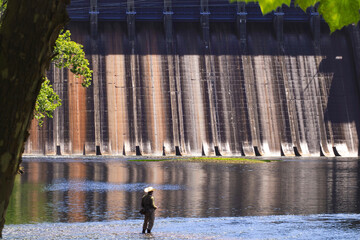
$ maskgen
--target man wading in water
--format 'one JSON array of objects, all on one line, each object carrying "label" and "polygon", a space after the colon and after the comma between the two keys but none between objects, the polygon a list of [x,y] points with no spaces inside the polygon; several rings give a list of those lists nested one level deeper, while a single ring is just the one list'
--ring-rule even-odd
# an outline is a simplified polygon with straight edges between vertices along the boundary
[{"label": "man wading in water", "polygon": [[147,233],[151,233],[151,230],[153,226],[155,218],[155,211],[157,208],[157,207],[154,202],[154,197],[152,196],[154,189],[153,187],[148,187],[144,189],[144,192],[147,193],[142,198],[141,206],[145,211],[145,216],[142,233],[146,233],[145,232],[147,228]]}]

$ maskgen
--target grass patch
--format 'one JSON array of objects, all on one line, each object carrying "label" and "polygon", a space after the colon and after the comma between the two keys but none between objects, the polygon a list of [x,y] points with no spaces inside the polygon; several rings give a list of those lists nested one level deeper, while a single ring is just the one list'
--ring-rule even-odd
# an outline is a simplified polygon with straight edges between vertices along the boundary
[{"label": "grass patch", "polygon": [[198,162],[217,162],[234,163],[260,163],[271,162],[271,160],[266,160],[254,159],[235,157],[193,157],[189,159],[189,161]]},{"label": "grass patch", "polygon": [[212,163],[210,162],[221,163],[235,163],[239,164],[252,163],[264,163],[268,162],[279,161],[280,160],[271,160],[253,159],[249,158],[233,157],[178,157],[174,158],[151,158],[131,159],[127,161],[144,162],[154,162],[171,161],[192,162],[207,162]]}]

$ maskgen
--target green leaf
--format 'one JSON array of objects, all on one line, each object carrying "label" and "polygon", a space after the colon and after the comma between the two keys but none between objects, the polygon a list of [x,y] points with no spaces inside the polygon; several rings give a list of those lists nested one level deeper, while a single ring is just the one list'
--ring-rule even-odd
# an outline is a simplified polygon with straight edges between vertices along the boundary
[{"label": "green leaf", "polygon": [[41,127],[43,123],[43,118],[45,118],[45,115],[50,118],[54,117],[53,116],[53,113],[57,107],[61,106],[61,100],[54,90],[53,89],[51,84],[50,86],[50,81],[46,78],[44,78],[44,82],[42,84],[41,89],[36,101],[34,113],[34,117],[38,120],[38,123]]},{"label": "green leaf", "polygon": [[305,13],[308,7],[313,6],[318,2],[320,1],[318,0],[296,0],[295,3],[295,5],[300,7]]},{"label": "green leaf", "polygon": [[[82,85],[87,88],[91,83],[92,75],[92,70],[90,70],[88,61],[85,57],[85,54],[83,50],[83,46],[71,40],[71,34],[68,30],[59,35],[54,48],[54,53],[55,57],[52,59],[55,63],[55,66],[59,68],[67,68],[78,77],[82,77],[83,80]],[[44,78],[44,81],[37,99],[34,112],[35,117],[38,121],[39,125],[42,126],[43,122],[43,118],[47,117],[51,118],[53,117],[53,113],[57,107],[61,106],[61,100],[52,87],[49,83],[51,82],[46,78]]]},{"label": "green leaf", "polygon": [[277,8],[283,6],[281,5],[285,5],[290,6],[291,0],[260,0],[258,1],[262,12],[264,15],[271,12],[272,11],[276,10]]},{"label": "green leaf", "polygon": [[321,0],[320,2],[318,11],[322,15],[324,19],[328,24],[332,33],[336,30],[341,29],[345,26],[354,23],[358,23],[360,19],[359,9],[360,3],[359,5],[359,0]]},{"label": "green leaf", "polygon": [[[319,6],[318,10],[319,12],[330,27],[331,32],[342,28],[347,25],[352,24],[357,24],[360,19],[359,8],[360,10],[360,0],[295,0],[295,4],[301,8],[306,11],[308,7],[313,6],[319,2]],[[291,1],[289,0],[259,0],[255,1],[247,0],[237,0],[243,2],[258,2],[263,14],[266,14],[280,7],[284,4],[289,6]],[[229,0],[234,2],[235,0]]]},{"label": "green leaf", "polygon": [[89,61],[85,58],[85,54],[83,50],[83,46],[71,40],[71,35],[70,31],[66,31],[61,33],[58,38],[54,50],[55,56],[52,60],[55,62],[55,66],[59,68],[67,68],[78,77],[83,77],[82,85],[85,87],[91,86],[92,72],[89,67]]},{"label": "green leaf", "polygon": [[271,12],[275,10],[283,5],[285,5],[290,6],[291,2],[291,0],[230,0],[230,2],[234,2],[238,1],[247,3],[252,2],[258,2],[261,10],[264,15]]},{"label": "green leaf", "polygon": [[9,1],[5,0],[0,0],[0,27],[1,25],[2,17],[7,7],[7,2]]}]

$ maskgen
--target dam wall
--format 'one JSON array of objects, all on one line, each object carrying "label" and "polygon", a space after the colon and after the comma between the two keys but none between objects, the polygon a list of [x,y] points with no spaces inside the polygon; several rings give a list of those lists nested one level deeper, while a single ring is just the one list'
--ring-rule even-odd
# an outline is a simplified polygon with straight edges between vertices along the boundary
[{"label": "dam wall", "polygon": [[88,88],[82,88],[80,79],[75,78],[68,70],[60,70],[52,66],[48,74],[54,88],[62,100],[62,106],[56,111],[53,119],[46,119],[43,127],[39,127],[34,119],[31,127],[30,136],[25,147],[25,154],[56,155],[177,155],[282,156],[358,156],[360,127],[359,66],[360,35],[358,27],[349,27],[330,35],[328,27],[322,22],[317,33],[308,22],[246,22],[246,33],[233,22],[210,22],[206,25],[192,21],[178,21],[171,23],[170,32],[162,21],[136,21],[133,32],[126,21],[96,21],[96,30],[90,22],[72,21],[68,27],[72,34],[72,39],[84,45],[84,49],[94,71],[93,84]]}]

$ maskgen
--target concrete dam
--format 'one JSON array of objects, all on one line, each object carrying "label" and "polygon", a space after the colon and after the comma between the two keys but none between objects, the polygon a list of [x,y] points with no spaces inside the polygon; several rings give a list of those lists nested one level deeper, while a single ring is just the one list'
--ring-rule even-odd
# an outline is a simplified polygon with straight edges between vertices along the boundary
[{"label": "concrete dam", "polygon": [[68,70],[61,70],[51,67],[48,74],[54,88],[62,100],[62,106],[56,111],[53,119],[46,119],[42,128],[33,120],[24,154],[41,155],[136,155],[173,156],[177,155],[236,156],[359,156],[360,114],[360,32],[358,26],[349,26],[330,35],[328,28],[314,8],[305,13],[293,6],[280,9],[263,17],[258,5],[207,0],[185,1],[170,0],[156,1],[73,0],[69,10],[71,21],[68,26],[72,34],[72,39],[82,44],[94,72],[92,85],[88,88],[82,88],[80,79],[75,78]]}]

